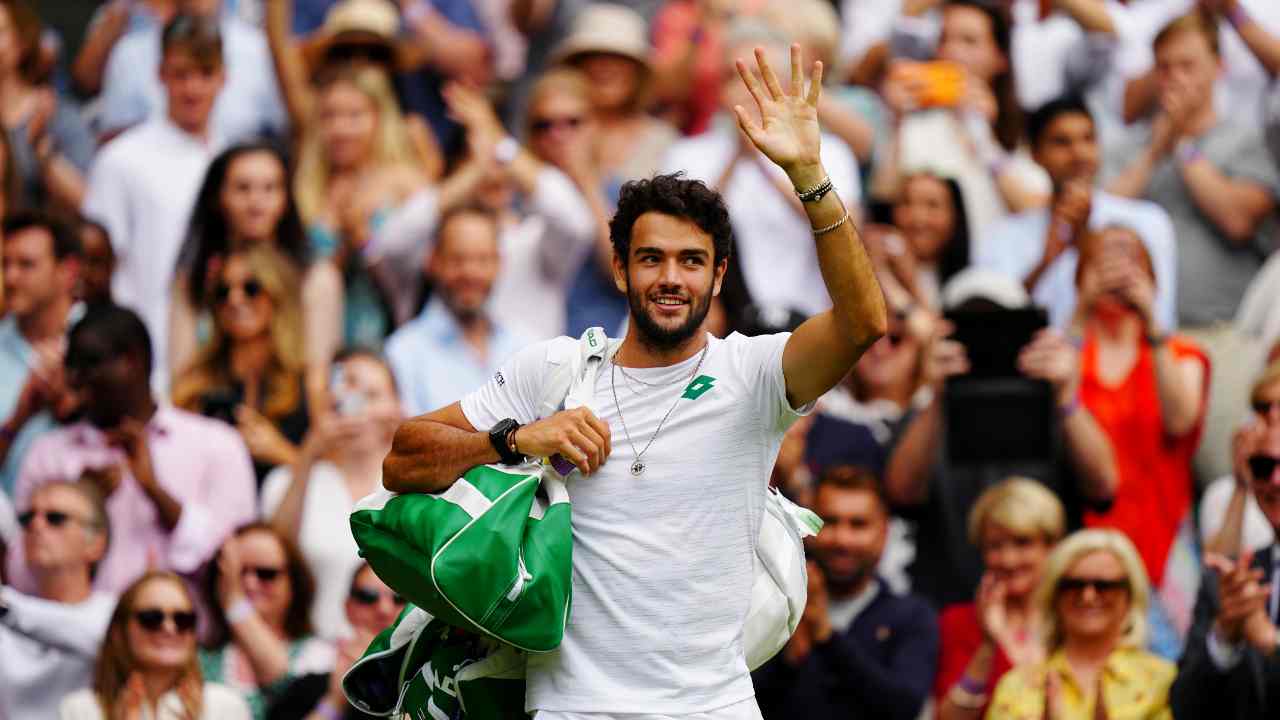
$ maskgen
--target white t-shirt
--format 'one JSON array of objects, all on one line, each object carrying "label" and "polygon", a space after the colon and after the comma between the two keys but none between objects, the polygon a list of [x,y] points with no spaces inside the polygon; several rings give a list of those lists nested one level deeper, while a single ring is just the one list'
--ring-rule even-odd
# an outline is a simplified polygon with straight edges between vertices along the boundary
[{"label": "white t-shirt", "polygon": [[[319,461],[312,468],[303,504],[299,532],[298,545],[315,579],[316,590],[311,614],[316,635],[331,641],[350,636],[351,628],[345,614],[345,605],[354,572],[361,562],[357,545],[350,530],[349,517],[358,498],[352,498],[346,482],[336,465],[327,461]],[[279,507],[292,481],[292,467],[282,466],[274,469],[265,479],[261,494],[262,516],[268,520]]]},{"label": "white t-shirt", "polygon": [[[785,431],[800,414],[787,403],[781,356],[789,333],[748,338],[735,334],[724,340],[709,337],[705,360],[700,353],[674,366],[611,372],[614,366],[604,363],[589,408],[612,429],[612,455],[593,477],[570,476],[568,487],[573,503],[573,604],[563,643],[556,652],[529,656],[526,709],[559,712],[689,714],[725,708],[755,696],[741,643],[754,572],[754,546],[759,532],[766,485]],[[534,420],[551,364],[577,354],[577,340],[561,338],[533,345],[515,356],[491,381],[460,404],[472,426],[487,429],[508,416],[526,424]],[[638,478],[629,471],[636,454],[615,408],[613,380],[623,417],[647,468]],[[674,409],[647,452],[643,451],[674,402]]]}]

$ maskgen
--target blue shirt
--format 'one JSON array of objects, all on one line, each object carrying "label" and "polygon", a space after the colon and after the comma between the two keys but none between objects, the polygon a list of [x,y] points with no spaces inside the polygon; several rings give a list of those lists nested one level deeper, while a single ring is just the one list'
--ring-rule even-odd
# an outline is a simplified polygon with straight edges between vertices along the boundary
[{"label": "blue shirt", "polygon": [[[11,315],[0,320],[0,422],[7,420],[12,414],[33,366],[37,362],[34,350],[18,330],[16,318]],[[30,445],[37,437],[56,425],[48,411],[43,411],[25,423],[17,434],[4,461],[0,466],[0,486],[7,495],[12,495],[21,461]]]},{"label": "blue shirt", "polygon": [[385,345],[385,354],[399,387],[404,411],[411,416],[432,411],[459,400],[484,385],[510,356],[531,343],[496,322],[491,321],[486,358],[480,358],[466,341],[456,320],[440,298],[434,296],[417,317],[407,323],[390,336]]},{"label": "blue shirt", "polygon": [[[1159,205],[1146,201],[1129,199],[1094,190],[1089,227],[1098,230],[1114,225],[1127,226],[1138,234],[1150,255],[1155,273],[1155,315],[1165,329],[1177,328],[1177,252],[1173,224],[1169,216]],[[1042,257],[1050,220],[1049,209],[1040,209],[1009,216],[991,228],[984,242],[978,245],[972,264],[1001,272],[1021,283]],[[1048,309],[1051,326],[1064,329],[1069,325],[1076,305],[1075,279],[1078,257],[1076,247],[1068,247],[1043,273],[1032,294],[1035,304]]]}]

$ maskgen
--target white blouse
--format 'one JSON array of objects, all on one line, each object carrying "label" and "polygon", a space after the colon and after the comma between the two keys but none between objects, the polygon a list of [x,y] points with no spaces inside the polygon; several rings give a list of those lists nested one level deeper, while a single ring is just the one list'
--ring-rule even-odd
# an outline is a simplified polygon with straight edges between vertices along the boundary
[{"label": "white blouse", "polygon": [[[250,710],[245,700],[232,690],[222,685],[206,682],[203,686],[203,705],[200,720],[251,720]],[[59,711],[59,720],[107,720],[93,690],[86,688],[68,695],[62,702]],[[141,720],[185,720],[184,709],[176,691],[171,691],[161,697],[155,708],[144,707]]]}]

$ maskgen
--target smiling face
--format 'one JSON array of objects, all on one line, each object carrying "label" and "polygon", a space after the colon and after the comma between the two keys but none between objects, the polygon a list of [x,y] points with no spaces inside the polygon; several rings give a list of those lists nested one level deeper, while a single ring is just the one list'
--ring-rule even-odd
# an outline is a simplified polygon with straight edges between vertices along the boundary
[{"label": "smiling face", "polygon": [[229,257],[221,271],[213,291],[215,319],[222,332],[233,342],[243,342],[269,334],[274,310],[272,300],[261,280],[254,276],[244,256],[236,254]]},{"label": "smiling face", "polygon": [[254,151],[239,155],[228,164],[219,199],[222,210],[226,217],[226,224],[237,245],[270,241],[274,238],[277,227],[287,208],[287,182],[285,168],[275,155],[267,151]]},{"label": "smiling face", "polygon": [[385,585],[369,567],[365,566],[357,573],[345,606],[347,618],[353,627],[359,630],[377,633],[392,624],[405,605],[405,600]]},{"label": "smiling face", "polygon": [[632,323],[642,344],[661,351],[671,351],[685,344],[700,332],[709,310],[712,297],[718,295],[728,260],[715,263],[713,238],[692,221],[656,212],[647,212],[637,219],[632,229],[628,258],[613,257],[615,286],[627,295]]},{"label": "smiling face", "polygon": [[1015,598],[1024,598],[1030,596],[1040,582],[1046,559],[1051,549],[1050,543],[1041,535],[1016,533],[1000,524],[988,521],[983,528],[981,547],[985,568],[999,581],[1004,583],[1008,595]]},{"label": "smiling face", "polygon": [[585,154],[587,149],[594,141],[595,127],[588,98],[558,89],[551,89],[536,98],[529,108],[529,137],[531,150],[541,159],[563,169],[569,166],[571,158]]},{"label": "smiling face", "polygon": [[1083,555],[1070,565],[1060,579],[1054,602],[1054,607],[1063,636],[1068,639],[1119,640],[1123,633],[1131,601],[1127,575],[1120,559],[1110,552],[1099,550]]},{"label": "smiling face", "polygon": [[379,121],[377,108],[373,99],[351,83],[335,82],[322,91],[319,105],[321,132],[331,169],[344,170],[358,167],[372,156]]},{"label": "smiling face", "polygon": [[292,588],[288,571],[288,558],[279,541],[271,533],[261,530],[251,530],[230,541],[236,543],[242,565],[242,581],[245,594],[261,617],[272,627],[282,628],[293,598]]},{"label": "smiling face", "polygon": [[493,217],[474,212],[459,212],[449,216],[438,232],[437,244],[429,269],[444,303],[460,321],[467,322],[481,317],[499,271],[498,227]]},{"label": "smiling face", "polygon": [[953,204],[950,190],[944,181],[931,175],[917,175],[908,179],[903,188],[901,199],[894,209],[894,223],[902,233],[916,258],[926,263],[937,263],[954,235],[956,228],[956,209]]},{"label": "smiling face", "polygon": [[1094,122],[1088,115],[1068,112],[1058,116],[1049,123],[1040,135],[1033,149],[1034,160],[1045,169],[1057,188],[1072,180],[1092,181],[1098,172],[1099,162],[1099,147]]},{"label": "smiling face", "polygon": [[16,317],[29,317],[49,307],[60,298],[70,294],[76,265],[72,260],[59,261],[54,254],[54,239],[50,229],[34,225],[22,229],[3,239],[0,251],[6,309]]},{"label": "smiling face", "polygon": [[[196,640],[194,631],[179,629],[173,618],[174,613],[190,613],[194,612],[189,596],[183,587],[174,581],[166,578],[157,578],[146,583],[134,596],[132,612],[127,621],[126,636],[134,663],[142,671],[177,671],[189,666],[196,649]],[[156,630],[145,627],[138,617],[139,612],[161,610],[165,615],[162,623]]]},{"label": "smiling face", "polygon": [[829,484],[819,485],[814,502],[814,509],[823,520],[823,527],[812,541],[813,551],[829,585],[837,596],[856,590],[875,570],[886,545],[888,530],[888,517],[885,509],[874,493],[868,490],[844,488]]}]

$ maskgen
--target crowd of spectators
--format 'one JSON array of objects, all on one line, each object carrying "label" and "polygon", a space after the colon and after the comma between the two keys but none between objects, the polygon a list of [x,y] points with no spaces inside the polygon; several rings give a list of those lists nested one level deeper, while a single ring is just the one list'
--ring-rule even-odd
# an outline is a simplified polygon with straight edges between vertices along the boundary
[{"label": "crowd of spectators", "polygon": [[733,222],[732,264],[706,323],[711,334],[782,332],[830,306],[807,220],[786,178],[741,135],[730,108],[752,106],[732,62],[762,47],[780,68],[789,43],[824,65],[822,160],[867,245],[890,310],[890,331],[787,437],[769,482],[825,519],[810,548],[809,603],[791,642],[753,677],[765,719],[858,717],[915,719],[1270,718],[1280,713],[1280,2],[1266,0],[612,0],[0,0],[0,719],[358,718],[338,684],[344,671],[405,604],[360,561],[346,520],[355,502],[381,486],[381,464],[400,420],[460,400],[528,343],[597,326],[622,335],[629,308],[612,275],[608,223],[623,182],[677,170],[721,192]]}]

